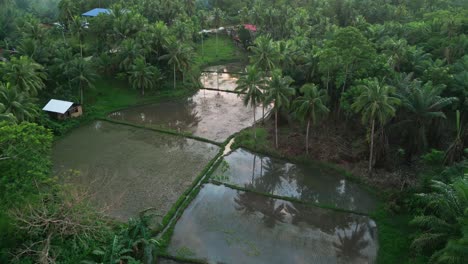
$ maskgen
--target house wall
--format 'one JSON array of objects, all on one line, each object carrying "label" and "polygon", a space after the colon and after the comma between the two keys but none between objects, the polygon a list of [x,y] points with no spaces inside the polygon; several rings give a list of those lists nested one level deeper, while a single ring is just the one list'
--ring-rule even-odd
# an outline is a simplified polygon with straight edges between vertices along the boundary
[{"label": "house wall", "polygon": [[70,115],[72,118],[81,116],[83,113],[82,106],[80,105],[76,105],[78,106],[72,106],[69,110]]}]

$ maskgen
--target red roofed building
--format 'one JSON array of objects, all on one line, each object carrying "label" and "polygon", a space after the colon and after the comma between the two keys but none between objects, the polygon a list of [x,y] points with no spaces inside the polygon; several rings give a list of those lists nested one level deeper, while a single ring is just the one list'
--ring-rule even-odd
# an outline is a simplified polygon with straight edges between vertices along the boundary
[{"label": "red roofed building", "polygon": [[256,26],[252,24],[244,24],[244,28],[252,32],[256,32],[257,30]]}]

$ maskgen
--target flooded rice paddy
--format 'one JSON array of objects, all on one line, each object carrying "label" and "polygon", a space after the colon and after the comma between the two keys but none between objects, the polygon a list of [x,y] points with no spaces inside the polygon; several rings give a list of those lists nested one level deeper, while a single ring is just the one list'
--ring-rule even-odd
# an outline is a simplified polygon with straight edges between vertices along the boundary
[{"label": "flooded rice paddy", "polygon": [[271,198],[249,192],[238,191],[222,186],[209,184],[204,186],[196,198],[185,211],[175,228],[169,248],[169,253],[175,256],[203,259],[211,263],[343,263],[374,263],[378,248],[375,222],[365,216],[333,211]]},{"label": "flooded rice paddy", "polygon": [[[82,188],[89,192],[97,206],[111,216],[124,221],[149,207],[155,207],[159,214],[164,215],[184,191],[189,187],[200,172],[219,151],[219,147],[214,145],[182,137],[172,136],[132,127],[98,121],[92,124],[75,129],[72,133],[56,142],[53,151],[54,170],[57,174],[66,175],[66,182]],[[70,170],[78,171],[80,173],[68,175]]]},{"label": "flooded rice paddy", "polygon": [[[151,127],[172,129],[178,131],[191,133],[196,136],[201,137],[218,142],[222,142],[235,133],[253,124],[253,108],[244,106],[241,98],[236,94],[231,93],[206,90],[200,90],[198,93],[191,97],[179,100],[130,108],[112,113],[108,117],[113,119]],[[261,107],[256,108],[256,116],[261,117],[262,111]]]},{"label": "flooded rice paddy", "polygon": [[[211,176],[212,180],[240,187],[248,191],[240,191],[222,185],[206,184],[177,221],[174,217],[175,226],[168,250],[172,256],[188,259],[202,259],[210,263],[375,263],[378,248],[376,223],[367,216],[316,207],[313,203],[359,212],[371,212],[376,206],[376,200],[358,185],[350,182],[341,175],[319,166],[299,165],[240,149],[231,151],[232,139],[224,148],[224,158]],[[181,195],[194,183],[195,179],[220,150],[218,146],[189,138],[169,135],[149,130],[102,121],[75,129],[72,133],[56,142],[53,152],[54,170],[66,182],[86,190],[91,196],[95,204],[109,215],[123,221],[150,207],[156,208],[161,215],[165,215]],[[201,89],[196,95],[179,100],[129,108],[109,114],[109,118],[146,127],[170,129],[218,142],[223,142],[234,133],[252,125],[254,109],[244,106],[238,94]],[[230,91],[235,89],[237,79],[245,66],[240,63],[208,67],[200,79],[204,87]],[[307,203],[297,203],[268,197],[268,194],[297,199]],[[184,263],[169,259],[161,259],[159,263],[170,264],[180,264]],[[255,109],[257,117],[261,118],[262,108]]]},{"label": "flooded rice paddy", "polygon": [[243,149],[238,149],[224,157],[224,161],[220,164],[211,177],[218,181],[235,185],[247,189],[259,192],[295,198],[303,201],[316,203],[348,210],[368,213],[374,210],[376,206],[375,198],[373,197],[358,185],[348,180],[342,175],[333,170],[318,166],[293,164],[282,160],[268,157],[263,155],[255,154]]}]

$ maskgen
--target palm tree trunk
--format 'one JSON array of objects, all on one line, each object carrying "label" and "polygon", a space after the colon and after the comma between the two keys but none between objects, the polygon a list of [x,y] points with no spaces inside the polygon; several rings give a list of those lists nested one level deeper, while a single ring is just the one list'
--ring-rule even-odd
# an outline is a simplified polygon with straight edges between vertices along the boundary
[{"label": "palm tree trunk", "polygon": [[373,155],[374,139],[374,135],[375,123],[375,119],[372,120],[371,135],[371,140],[370,151],[369,164],[368,168],[369,172],[370,175],[372,172]]},{"label": "palm tree trunk", "polygon": [[216,52],[215,56],[218,57],[218,27],[216,30]]},{"label": "palm tree trunk", "polygon": [[83,105],[84,96],[83,93],[83,89],[80,85],[80,90],[81,104]]},{"label": "palm tree trunk", "polygon": [[81,59],[83,59],[83,50],[81,38],[80,39],[80,51]]},{"label": "palm tree trunk", "polygon": [[275,145],[277,149],[278,147],[278,133],[277,128],[278,116],[277,118],[278,114],[278,110],[276,108],[275,111]]},{"label": "palm tree trunk", "polygon": [[176,89],[176,68],[175,63],[173,67],[174,81],[174,89]]},{"label": "palm tree trunk", "polygon": [[256,138],[257,140],[256,133],[256,107],[257,106],[253,105],[253,115],[254,121],[253,125],[254,133],[254,140],[256,144]]},{"label": "palm tree trunk", "polygon": [[309,118],[307,123],[306,136],[306,154],[309,154],[309,134],[310,122],[310,118]]}]

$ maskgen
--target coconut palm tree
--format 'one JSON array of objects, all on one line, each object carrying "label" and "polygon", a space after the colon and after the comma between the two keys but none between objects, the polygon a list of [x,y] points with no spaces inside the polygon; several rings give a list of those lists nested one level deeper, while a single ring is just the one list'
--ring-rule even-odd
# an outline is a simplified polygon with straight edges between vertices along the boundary
[{"label": "coconut palm tree", "polygon": [[80,55],[82,59],[83,57],[83,42],[85,33],[85,29],[84,25],[85,21],[79,16],[74,16],[72,19],[70,27],[72,34],[78,39],[80,48]]},{"label": "coconut palm tree", "polygon": [[25,93],[32,95],[37,95],[38,91],[45,87],[44,81],[46,77],[43,66],[35,62],[29,58],[25,56],[21,56],[18,60],[18,58],[13,57],[9,63],[3,64],[3,73],[4,71],[3,79],[8,82],[13,86],[20,92]]},{"label": "coconut palm tree", "polygon": [[431,189],[431,193],[418,194],[418,198],[422,201],[424,207],[423,214],[414,218],[410,223],[420,228],[422,232],[412,243],[412,248],[418,251],[429,250],[433,253],[430,259],[430,263],[464,263],[468,254],[468,243],[466,230],[466,225],[468,221],[468,177],[456,180],[453,184],[448,184],[438,181],[432,181]]},{"label": "coconut palm tree", "polygon": [[256,141],[256,109],[258,105],[262,102],[263,92],[262,87],[264,84],[263,78],[258,70],[255,66],[248,66],[246,70],[246,75],[242,75],[237,82],[237,86],[235,90],[244,94],[243,104],[248,107],[249,103],[253,110],[253,115],[254,121],[253,125],[254,129],[254,138]]},{"label": "coconut palm tree", "polygon": [[275,145],[278,149],[278,133],[277,129],[278,121],[278,114],[279,110],[283,107],[289,107],[290,101],[290,96],[294,95],[295,90],[290,87],[291,83],[293,82],[292,78],[288,76],[284,77],[283,76],[280,70],[276,70],[272,72],[272,78],[268,81],[267,90],[267,94],[265,98],[265,103],[273,103],[273,110],[275,113]]},{"label": "coconut palm tree", "polygon": [[134,61],[137,57],[141,56],[142,51],[141,47],[138,42],[133,39],[126,39],[121,43],[119,51],[120,63],[119,65],[120,69],[127,71],[134,62]]},{"label": "coconut palm tree", "polygon": [[146,89],[151,89],[155,88],[157,81],[162,77],[159,71],[156,67],[149,64],[145,61],[143,57],[138,57],[130,68],[129,75],[129,81],[134,89],[140,89],[143,96]]},{"label": "coconut palm tree", "polygon": [[250,59],[252,63],[260,69],[268,73],[277,67],[280,58],[277,45],[273,41],[270,36],[260,36],[255,40],[254,45],[249,48],[253,53]]},{"label": "coconut palm tree", "polygon": [[220,9],[218,8],[214,8],[212,12],[213,20],[213,25],[215,26],[216,30],[216,52],[216,57],[218,57],[218,31],[225,17],[225,13]]},{"label": "coconut palm tree", "polygon": [[328,100],[328,96],[326,90],[321,89],[314,84],[306,84],[301,87],[300,92],[304,95],[299,97],[294,101],[293,106],[296,115],[301,119],[307,121],[306,137],[306,141],[305,146],[307,155],[309,152],[309,131],[311,120],[313,125],[315,125],[320,116],[330,112],[326,105]]},{"label": "coconut palm tree", "polygon": [[174,84],[174,89],[176,89],[176,71],[181,71],[183,75],[183,80],[185,80],[185,73],[183,72],[188,72],[190,69],[190,67],[193,63],[193,48],[185,43],[181,43],[175,40],[176,39],[171,39],[166,47],[168,54],[163,55],[158,58],[161,60],[168,60],[168,63],[173,66]]},{"label": "coconut palm tree", "polygon": [[362,85],[359,86],[362,90],[360,95],[356,98],[355,102],[351,106],[356,112],[360,112],[362,121],[365,125],[370,123],[371,128],[369,165],[368,168],[370,174],[372,171],[373,160],[374,138],[375,126],[376,120],[383,127],[387,121],[395,115],[396,111],[396,106],[400,104],[400,100],[392,95],[394,91],[393,87],[383,84],[377,78],[364,80]]},{"label": "coconut palm tree", "polygon": [[23,121],[30,121],[34,119],[38,114],[38,110],[35,104],[33,103],[34,101],[33,97],[29,96],[27,93],[21,92],[9,83],[4,84],[0,82],[0,119],[5,119]]},{"label": "coconut palm tree", "polygon": [[169,30],[165,23],[161,21],[158,21],[149,28],[150,39],[153,52],[155,52],[157,56],[160,56],[164,47],[167,46],[168,42]]},{"label": "coconut palm tree", "polygon": [[88,88],[93,88],[93,83],[97,76],[94,70],[89,62],[84,59],[80,58],[76,58],[71,61],[69,69],[71,78],[71,82],[77,84],[80,91],[80,101],[82,105],[84,102],[84,90]]}]

